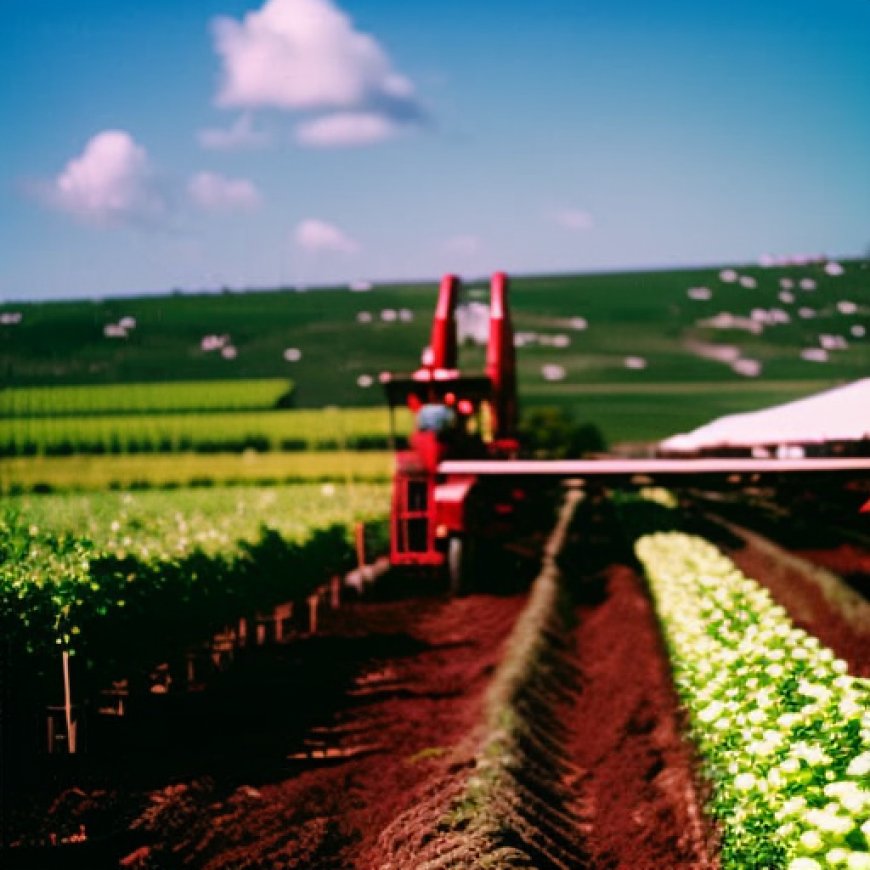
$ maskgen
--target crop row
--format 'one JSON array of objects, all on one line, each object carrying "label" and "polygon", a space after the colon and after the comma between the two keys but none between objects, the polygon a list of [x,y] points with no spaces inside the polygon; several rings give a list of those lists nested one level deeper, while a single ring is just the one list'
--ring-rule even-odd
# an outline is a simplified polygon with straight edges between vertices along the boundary
[{"label": "crop row", "polygon": [[[317,410],[256,411],[119,415],[101,415],[66,417],[24,417],[0,419],[0,456],[178,452],[185,451],[214,452],[291,450],[386,449],[389,445],[389,416],[383,409],[348,409],[329,408]],[[396,417],[402,433],[409,428],[409,415],[402,413]]]},{"label": "crop row", "polygon": [[190,488],[166,491],[116,492],[96,492],[84,494],[53,494],[10,497],[4,501],[7,517],[16,516],[30,528],[57,536],[73,533],[85,538],[100,550],[122,558],[130,554],[142,559],[183,557],[198,549],[210,555],[232,551],[241,541],[254,542],[264,525],[288,539],[302,542],[312,529],[383,516],[388,509],[389,491],[386,485],[301,484],[276,487]]},{"label": "crop row", "polygon": [[199,454],[193,453],[5,457],[0,470],[0,493],[11,495],[29,492],[44,493],[68,491],[174,489],[185,487],[250,486],[328,482],[386,481],[390,478],[394,454],[386,451],[331,451],[309,452],[289,452]]},{"label": "crop row", "polygon": [[713,788],[710,809],[722,830],[722,868],[788,868],[792,870],[819,870],[823,867],[869,868],[870,860],[870,681],[848,676],[847,665],[792,622],[759,583],[742,575],[730,560],[702,538],[678,532],[661,532],[639,538],[634,548],[645,569],[672,662],[677,689],[689,715],[691,731],[703,761],[703,771]]},{"label": "crop row", "polygon": [[52,668],[53,656],[63,649],[77,656],[79,670],[95,679],[117,676],[120,669],[165,659],[238,617],[304,596],[331,574],[350,566],[353,554],[351,520],[382,514],[381,499],[349,507],[328,491],[318,498],[313,487],[300,487],[295,510],[286,510],[293,495],[255,490],[246,498],[235,489],[229,497],[213,491],[199,491],[186,500],[180,492],[117,496],[109,494],[64,505],[60,497],[46,497],[46,503],[11,501],[0,520],[0,628],[9,646],[37,677]]},{"label": "crop row", "polygon": [[132,414],[180,412],[263,410],[278,407],[280,402],[288,400],[293,390],[293,383],[285,378],[257,379],[55,386],[9,387],[0,391],[0,417],[9,418],[106,414]]}]

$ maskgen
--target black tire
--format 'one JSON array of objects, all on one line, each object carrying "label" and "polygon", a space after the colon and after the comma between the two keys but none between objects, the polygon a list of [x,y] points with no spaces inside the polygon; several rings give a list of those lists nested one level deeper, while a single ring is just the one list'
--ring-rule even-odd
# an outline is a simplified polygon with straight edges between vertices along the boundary
[{"label": "black tire", "polygon": [[471,567],[472,563],[472,542],[466,537],[454,535],[449,538],[446,562],[449,592],[453,597],[469,593],[472,585]]}]

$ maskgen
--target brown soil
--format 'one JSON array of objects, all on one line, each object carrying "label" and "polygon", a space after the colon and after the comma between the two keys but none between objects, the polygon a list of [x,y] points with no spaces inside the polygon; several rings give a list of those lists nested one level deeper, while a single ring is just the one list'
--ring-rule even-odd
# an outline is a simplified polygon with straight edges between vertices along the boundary
[{"label": "brown soil", "polygon": [[[33,826],[40,832],[77,831],[82,823],[93,838],[100,819],[129,824],[140,839],[127,846],[121,866],[143,870],[189,867],[225,870],[262,868],[372,868],[384,866],[386,852],[380,834],[400,815],[421,828],[404,832],[406,841],[426,842],[427,828],[463,793],[473,761],[473,736],[480,727],[485,693],[526,597],[478,595],[452,600],[430,596],[394,601],[353,603],[325,617],[318,638],[298,639],[258,652],[257,660],[232,666],[236,676],[195,702],[207,706],[199,725],[219,709],[226,723],[173,732],[181,717],[162,725],[166,743],[145,747],[137,765],[126,758],[74,781]],[[545,804],[549,794],[560,793],[559,824],[573,818],[582,848],[566,866],[644,870],[715,867],[715,838],[703,819],[691,748],[681,736],[680,714],[654,615],[642,581],[605,540],[602,559],[593,565],[566,560],[564,569],[573,586],[575,623],[566,652],[573,676],[552,690],[556,713],[550,735],[571,764],[557,768],[558,788],[549,792],[553,770],[535,769],[529,798]],[[728,551],[746,573],[766,583],[799,623],[849,661],[855,673],[870,674],[870,645],[854,624],[837,613],[811,577],[751,543]],[[821,554],[844,569],[867,570],[842,548]],[[66,858],[53,866],[115,867],[119,864]],[[580,549],[599,552],[598,542],[587,537]],[[392,866],[417,867],[411,858]]]},{"label": "brown soil", "polygon": [[587,584],[586,596],[595,600],[577,606],[578,621],[573,640],[579,665],[581,690],[576,702],[563,712],[570,729],[571,754],[583,773],[573,786],[578,815],[582,818],[591,867],[633,870],[712,867],[708,834],[701,817],[689,745],[681,738],[676,698],[651,605],[638,576],[627,566],[612,564]]},{"label": "brown soil", "polygon": [[366,637],[406,635],[414,641],[406,655],[373,656],[365,660],[344,693],[333,716],[312,724],[301,740],[286,742],[285,762],[278,764],[278,776],[265,781],[236,769],[233,783],[220,782],[220,764],[213,775],[180,781],[149,793],[147,806],[134,826],[151,834],[148,845],[129,854],[123,866],[145,868],[197,867],[212,870],[244,870],[248,868],[345,868],[363,866],[358,858],[369,851],[384,825],[407,806],[414,789],[443,767],[446,755],[472,728],[480,716],[480,702],[489,674],[503,654],[502,644],[524,602],[521,597],[476,596],[453,600],[435,599],[350,605],[323,627],[333,637]]}]

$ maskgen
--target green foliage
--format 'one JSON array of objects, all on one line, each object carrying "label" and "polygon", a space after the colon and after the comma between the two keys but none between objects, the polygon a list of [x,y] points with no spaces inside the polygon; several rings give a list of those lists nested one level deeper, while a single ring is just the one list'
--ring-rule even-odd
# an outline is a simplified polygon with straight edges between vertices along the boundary
[{"label": "green foliage", "polygon": [[8,495],[58,491],[170,489],[188,486],[265,485],[280,483],[327,482],[386,482],[391,477],[394,454],[386,451],[351,452],[347,451],[313,452],[291,452],[198,454],[186,453],[135,454],[9,457],[3,459],[3,472],[0,476],[0,491]]},{"label": "green foliage", "polygon": [[0,392],[0,416],[7,418],[82,416],[101,414],[147,414],[177,412],[264,410],[279,407],[290,407],[294,385],[286,379],[272,379],[165,382],[25,387],[8,387]]},{"label": "green foliage", "polygon": [[523,417],[520,427],[520,438],[525,450],[535,458],[548,459],[579,458],[607,450],[604,440],[596,425],[589,423],[577,424],[569,413],[563,408],[539,407],[527,412]]},{"label": "green foliage", "polygon": [[[386,450],[389,445],[389,416],[385,409],[329,409],[184,413],[74,416],[55,418],[49,416],[0,418],[0,456],[96,454],[127,454],[195,451],[201,453],[283,450]],[[410,413],[400,412],[395,417],[400,434],[410,427]]]},{"label": "green foliage", "polygon": [[778,868],[864,867],[870,862],[870,793],[866,788],[870,764],[870,681],[848,675],[848,665],[793,623],[764,587],[741,574],[731,562],[704,539],[678,532],[661,532],[640,537],[634,549],[644,567],[673,667],[675,683],[689,717],[691,730],[713,790],[709,808],[722,828],[722,870]]},{"label": "green foliage", "polygon": [[352,523],[354,519],[380,520],[387,505],[387,487],[369,487],[338,495],[333,487],[312,487],[239,491],[201,490],[177,492],[9,499],[0,515],[0,630],[15,661],[25,662],[34,675],[49,673],[56,650],[67,649],[94,674],[115,678],[126,668],[153,664],[156,656],[169,657],[236,618],[299,597],[354,562]]}]

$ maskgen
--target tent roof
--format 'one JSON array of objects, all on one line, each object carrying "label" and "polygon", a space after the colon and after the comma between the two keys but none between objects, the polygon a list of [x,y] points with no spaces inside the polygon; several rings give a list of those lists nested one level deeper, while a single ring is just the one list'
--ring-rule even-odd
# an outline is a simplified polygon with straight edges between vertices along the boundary
[{"label": "tent roof", "polygon": [[801,399],[754,412],[728,415],[717,419],[690,432],[673,436],[660,443],[660,448],[669,451],[691,451],[716,447],[749,447],[755,445],[797,443],[804,444],[828,441],[870,439],[870,378],[866,378]]}]

